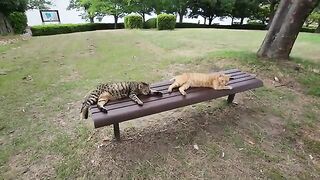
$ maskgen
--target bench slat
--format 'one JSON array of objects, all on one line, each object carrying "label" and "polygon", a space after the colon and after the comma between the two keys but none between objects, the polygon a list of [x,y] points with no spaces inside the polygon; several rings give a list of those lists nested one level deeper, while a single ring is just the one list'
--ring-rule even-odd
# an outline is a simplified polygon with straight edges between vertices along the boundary
[{"label": "bench slat", "polygon": [[161,112],[197,103],[229,95],[260,87],[263,85],[262,81],[256,78],[249,74],[241,72],[235,69],[231,69],[233,70],[224,71],[235,75],[236,78],[230,81],[230,85],[234,88],[231,90],[219,90],[219,91],[209,88],[191,88],[186,91],[188,95],[182,96],[177,90],[171,93],[167,93],[167,89],[171,82],[165,81],[156,84],[151,87],[156,87],[155,89],[159,88],[164,94],[160,97],[140,97],[144,104],[143,106],[139,106],[132,101],[128,99],[108,103],[106,107],[109,110],[107,114],[101,112],[96,106],[92,106],[90,110],[94,123],[95,128],[97,128],[113,124],[122,122],[128,120]]}]

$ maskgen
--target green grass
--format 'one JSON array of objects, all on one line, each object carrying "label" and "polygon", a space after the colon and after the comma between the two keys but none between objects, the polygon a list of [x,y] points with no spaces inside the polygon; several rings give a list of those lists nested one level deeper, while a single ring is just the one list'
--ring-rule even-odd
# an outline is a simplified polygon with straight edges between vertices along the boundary
[{"label": "green grass", "polygon": [[[31,179],[35,173],[32,169],[39,169],[38,173],[62,179],[88,177],[105,177],[107,171],[103,161],[105,152],[96,148],[105,136],[110,136],[112,131],[108,128],[101,129],[93,134],[93,130],[78,120],[78,113],[82,97],[99,82],[130,80],[141,80],[151,82],[169,78],[174,74],[186,71],[206,71],[229,68],[239,68],[262,73],[261,77],[270,78],[275,73],[282,73],[295,79],[302,87],[303,96],[310,99],[319,98],[320,77],[311,70],[319,67],[320,57],[315,53],[320,51],[318,44],[320,37],[315,34],[301,33],[293,50],[293,62],[302,64],[304,69],[300,74],[276,62],[258,60],[254,54],[265,36],[265,31],[248,31],[201,29],[181,29],[173,31],[133,30],[102,31],[38,37],[12,45],[0,46],[0,71],[4,70],[8,75],[0,75],[0,99],[2,103],[0,114],[0,178]],[[194,113],[201,113],[196,116],[186,114],[198,122],[205,122],[197,119],[205,114],[209,125],[197,131],[203,132],[205,128],[221,131],[222,137],[207,137],[199,143],[201,150],[196,153],[188,148],[201,139],[206,133],[184,133],[191,130],[186,128],[183,133],[175,134],[166,145],[171,149],[162,153],[152,149],[150,153],[160,155],[152,158],[142,157],[128,161],[128,165],[120,164],[130,169],[123,177],[144,178],[184,178],[190,173],[194,175],[201,172],[201,177],[215,177],[215,162],[220,162],[220,150],[229,148],[238,153],[243,162],[240,167],[245,167],[249,160],[256,158],[268,162],[271,168],[281,158],[262,148],[260,142],[254,148],[246,144],[242,135],[234,136],[233,132],[241,130],[236,124],[242,121],[229,122],[230,115],[223,116],[226,125],[219,124],[208,113],[218,114],[227,108],[224,102],[217,101],[214,108],[198,105]],[[248,113],[264,114],[269,113],[281,118],[289,132],[298,132],[303,123],[313,123],[312,129],[318,127],[319,108],[305,107],[299,117],[301,121],[298,125],[290,123],[286,117],[294,109],[286,110],[286,104],[298,103],[297,94],[287,90],[265,87],[253,92],[266,104],[252,105],[249,100]],[[259,130],[246,132],[246,134],[261,142],[269,138],[265,133]],[[307,149],[313,152],[317,149],[317,142],[306,142]],[[92,166],[89,162],[98,156],[102,163],[98,166]],[[27,173],[20,172],[19,166],[31,167]],[[173,151],[172,144],[182,146],[181,151]],[[146,145],[136,148],[146,148],[146,153],[153,145]],[[226,153],[231,162],[235,156]],[[177,170],[174,174],[166,175],[170,170]],[[31,81],[23,80],[28,75],[32,77]],[[238,148],[247,148],[242,152],[238,152]],[[120,166],[114,165],[118,174]],[[235,115],[240,114],[244,111],[240,109]],[[112,151],[109,156],[118,155]],[[131,154],[123,150],[122,154]],[[222,144],[216,145],[222,139]],[[36,167],[46,167],[44,170]],[[157,139],[151,139],[157,143]],[[88,141],[91,136],[95,137]]]}]

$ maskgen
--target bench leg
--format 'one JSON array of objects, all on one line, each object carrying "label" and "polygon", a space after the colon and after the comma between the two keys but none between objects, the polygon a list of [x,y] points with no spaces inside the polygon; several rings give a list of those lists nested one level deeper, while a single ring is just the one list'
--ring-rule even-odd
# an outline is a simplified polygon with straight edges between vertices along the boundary
[{"label": "bench leg", "polygon": [[228,96],[227,103],[230,104],[233,102],[235,95],[236,94],[232,94]]},{"label": "bench leg", "polygon": [[119,123],[115,123],[114,125],[113,123],[114,132],[114,136],[116,140],[116,141],[120,141],[120,132]]}]

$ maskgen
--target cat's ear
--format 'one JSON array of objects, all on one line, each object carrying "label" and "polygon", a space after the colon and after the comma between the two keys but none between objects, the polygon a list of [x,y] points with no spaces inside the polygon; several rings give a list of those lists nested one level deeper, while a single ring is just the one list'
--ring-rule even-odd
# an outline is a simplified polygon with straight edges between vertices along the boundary
[{"label": "cat's ear", "polygon": [[149,86],[149,84],[144,82],[141,82],[140,84],[139,82],[138,89],[142,89],[146,86]]}]

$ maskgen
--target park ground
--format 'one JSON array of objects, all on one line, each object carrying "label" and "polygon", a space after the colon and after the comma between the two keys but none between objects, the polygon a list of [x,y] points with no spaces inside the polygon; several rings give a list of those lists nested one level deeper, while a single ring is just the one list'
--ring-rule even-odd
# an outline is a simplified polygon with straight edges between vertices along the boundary
[{"label": "park ground", "polygon": [[[38,37],[4,43],[0,46],[0,98],[1,102],[0,119],[0,179],[71,179],[192,179],[320,179],[320,34],[300,33],[292,52],[291,61],[267,60],[257,59],[255,54],[267,31],[252,31],[212,29],[179,29],[174,31],[132,30],[100,31]],[[178,73],[192,71],[203,72],[216,71],[230,68],[238,68],[257,75],[264,83],[264,87],[236,95],[235,104],[228,106],[223,98],[193,105],[127,122],[120,124],[123,140],[120,144],[112,141],[112,127],[93,129],[91,120],[79,121],[79,110],[83,96],[99,82],[129,80],[139,80],[154,82],[169,78]],[[6,37],[3,42],[15,37]]]}]

